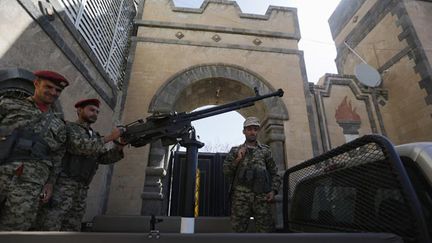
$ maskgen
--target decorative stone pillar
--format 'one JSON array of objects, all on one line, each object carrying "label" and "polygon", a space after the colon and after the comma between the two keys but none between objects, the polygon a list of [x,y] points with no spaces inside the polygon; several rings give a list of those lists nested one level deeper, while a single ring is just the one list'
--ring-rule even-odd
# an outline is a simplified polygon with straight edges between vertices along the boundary
[{"label": "decorative stone pillar", "polygon": [[344,99],[338,107],[336,111],[335,116],[336,120],[340,127],[342,127],[344,136],[346,142],[349,142],[359,137],[359,129],[361,124],[361,120],[360,116],[356,113],[356,109],[355,108],[353,109],[351,104],[352,103],[347,101],[347,97],[346,95]]},{"label": "decorative stone pillar", "polygon": [[[274,159],[278,168],[279,174],[282,179],[284,173],[286,169],[285,156],[285,137],[283,119],[278,116],[270,115],[265,119],[261,123],[262,128],[261,132],[262,140],[265,144],[269,145]],[[282,189],[282,185],[280,189],[279,187],[279,192],[275,199],[275,214],[274,212],[276,228],[283,228],[283,204]]]},{"label": "decorative stone pillar", "polygon": [[142,204],[141,215],[165,215],[166,213],[163,209],[163,204],[164,196],[162,192],[163,190],[163,186],[162,179],[166,174],[165,166],[167,158],[167,148],[163,146],[160,141],[158,141],[151,144],[150,152],[149,157],[149,163],[146,169],[146,174],[143,192],[141,196],[142,198]]},{"label": "decorative stone pillar", "polygon": [[285,145],[284,147],[285,140],[285,136],[284,129],[283,120],[278,117],[272,117],[270,116],[262,121],[261,126],[262,126],[261,135],[263,137],[262,141],[266,144],[269,145],[274,159],[279,170],[279,171],[283,171],[286,169],[285,158]]}]

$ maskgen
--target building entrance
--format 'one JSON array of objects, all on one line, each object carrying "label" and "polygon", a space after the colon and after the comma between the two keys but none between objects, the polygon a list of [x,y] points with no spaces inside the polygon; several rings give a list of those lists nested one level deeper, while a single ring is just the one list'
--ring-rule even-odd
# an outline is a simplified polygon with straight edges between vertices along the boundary
[{"label": "building entrance", "polygon": [[[213,217],[228,216],[230,215],[228,200],[228,191],[231,182],[226,179],[223,174],[223,162],[227,154],[225,153],[198,153],[198,173],[199,175],[197,180],[198,202],[195,212],[199,216],[211,216]],[[168,171],[169,184],[171,192],[168,193],[170,202],[169,215],[174,216],[180,216],[180,210],[185,202],[184,195],[181,195],[180,190],[181,185],[180,181],[184,175],[182,168],[186,163],[186,152],[175,152],[171,159]]]}]

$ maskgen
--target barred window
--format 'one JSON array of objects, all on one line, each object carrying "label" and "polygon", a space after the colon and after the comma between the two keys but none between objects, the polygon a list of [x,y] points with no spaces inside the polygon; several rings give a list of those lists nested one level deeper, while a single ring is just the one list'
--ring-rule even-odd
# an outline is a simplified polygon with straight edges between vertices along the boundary
[{"label": "barred window", "polygon": [[132,21],[136,13],[134,0],[59,0],[60,4],[64,7],[65,12],[91,49],[103,68],[114,83],[120,88],[124,79],[126,60],[128,54],[129,44],[129,38],[133,25]]}]

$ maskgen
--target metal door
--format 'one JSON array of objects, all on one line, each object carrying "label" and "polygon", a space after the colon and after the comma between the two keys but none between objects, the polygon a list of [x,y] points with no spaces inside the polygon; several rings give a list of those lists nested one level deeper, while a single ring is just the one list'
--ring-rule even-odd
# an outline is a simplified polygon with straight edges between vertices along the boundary
[{"label": "metal door", "polygon": [[[228,195],[228,190],[230,183],[223,175],[223,162],[226,156],[226,153],[199,153],[198,158],[199,184],[199,198],[198,202],[199,206],[199,216],[229,216]],[[179,216],[181,206],[184,200],[180,194],[180,179],[183,175],[181,173],[181,169],[186,160],[186,152],[175,152],[173,161],[172,159],[168,176],[171,176],[171,190],[170,202],[170,207],[169,211],[171,216]]]}]

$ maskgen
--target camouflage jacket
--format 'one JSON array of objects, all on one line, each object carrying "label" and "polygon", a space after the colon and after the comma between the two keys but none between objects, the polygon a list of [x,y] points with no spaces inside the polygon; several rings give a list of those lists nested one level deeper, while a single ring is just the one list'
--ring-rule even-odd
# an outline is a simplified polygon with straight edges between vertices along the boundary
[{"label": "camouflage jacket", "polygon": [[[42,184],[49,183],[54,183],[61,170],[61,161],[65,151],[66,132],[65,123],[57,114],[51,111],[44,113],[38,108],[31,96],[25,99],[9,98],[2,97],[0,101],[0,131],[11,131],[17,128],[25,128],[39,134],[49,147],[49,159],[43,160],[33,160],[19,161],[22,162],[26,162],[25,169],[27,171],[35,171],[34,175],[30,173],[24,178],[36,183]],[[49,169],[46,175],[42,174],[40,169],[44,170],[43,165],[46,165]]]},{"label": "camouflage jacket", "polygon": [[109,150],[105,148],[104,143],[102,136],[85,125],[78,122],[67,122],[67,152],[73,155],[92,157],[96,159],[99,164],[111,164],[116,162],[120,160],[124,157],[123,151],[115,148]]},{"label": "camouflage jacket", "polygon": [[255,171],[260,169],[266,171],[270,177],[270,186],[272,191],[278,192],[280,184],[280,177],[278,174],[278,170],[275,161],[274,161],[270,151],[269,146],[261,144],[258,142],[256,148],[248,148],[245,155],[245,158],[239,162],[238,166],[234,165],[233,162],[237,156],[237,153],[240,146],[232,147],[225,160],[223,164],[223,170],[224,174],[228,177],[230,182],[234,181],[232,187],[243,187],[250,191],[251,187],[240,183],[238,179],[240,171],[244,171],[246,169],[251,169]]}]

